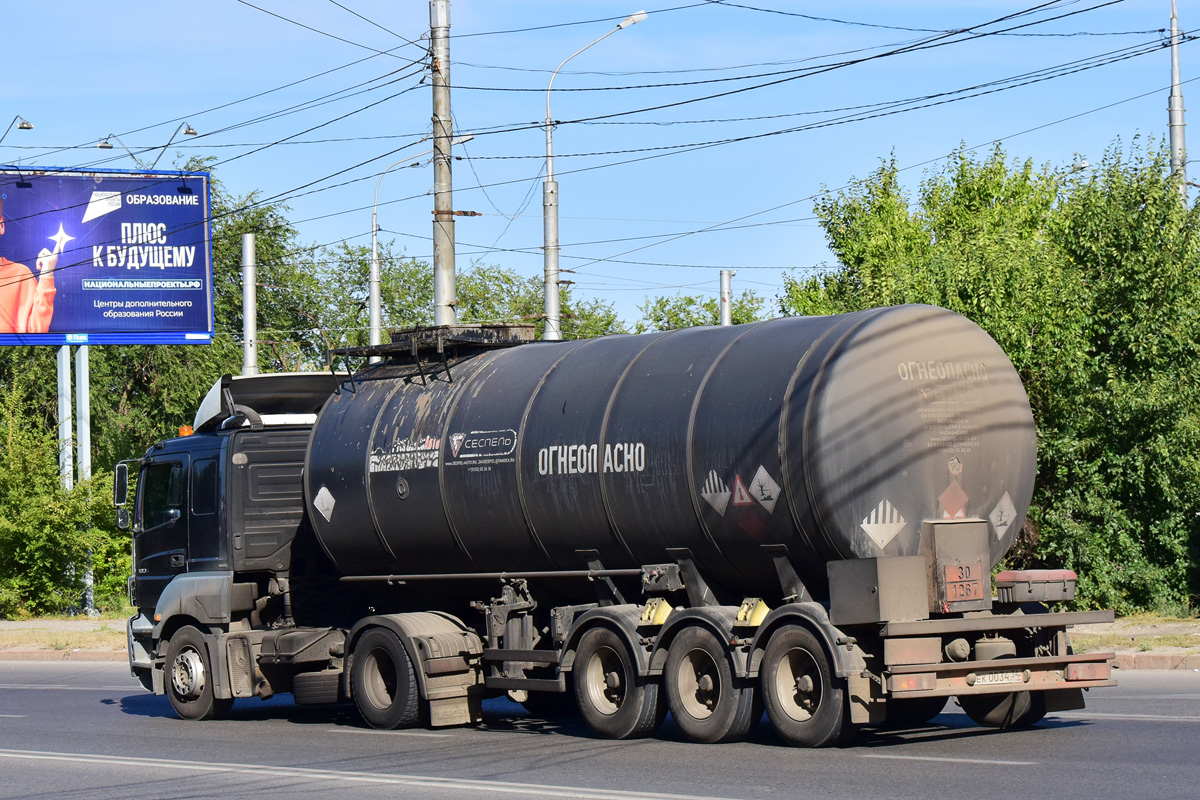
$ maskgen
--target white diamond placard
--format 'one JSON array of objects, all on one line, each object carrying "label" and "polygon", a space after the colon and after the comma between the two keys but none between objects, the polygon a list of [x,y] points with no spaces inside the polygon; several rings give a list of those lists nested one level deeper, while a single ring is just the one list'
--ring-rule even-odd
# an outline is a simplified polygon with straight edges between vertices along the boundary
[{"label": "white diamond placard", "polygon": [[1009,493],[1005,492],[1000,501],[988,516],[998,539],[1002,539],[1006,534],[1016,518],[1016,510]]},{"label": "white diamond placard", "polygon": [[907,523],[900,513],[887,500],[883,500],[861,523],[862,528],[880,548],[884,547],[902,531]]}]

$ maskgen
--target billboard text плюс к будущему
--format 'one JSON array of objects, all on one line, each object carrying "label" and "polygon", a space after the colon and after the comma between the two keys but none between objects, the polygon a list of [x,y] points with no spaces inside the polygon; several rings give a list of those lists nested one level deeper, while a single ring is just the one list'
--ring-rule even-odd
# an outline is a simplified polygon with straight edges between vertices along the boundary
[{"label": "billboard text \u043f\u043b\u044e\u0441 \u043a \u0431\u0443\u0434\u0443\u0449\u0435\u043c\u0443", "polygon": [[211,241],[209,219],[209,178],[208,173],[91,171],[33,168],[0,168],[0,345],[211,343],[212,333]]}]

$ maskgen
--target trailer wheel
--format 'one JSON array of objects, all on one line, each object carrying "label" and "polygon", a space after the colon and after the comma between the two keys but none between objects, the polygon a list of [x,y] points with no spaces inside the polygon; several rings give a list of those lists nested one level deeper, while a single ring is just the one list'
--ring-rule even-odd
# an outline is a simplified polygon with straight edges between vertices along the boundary
[{"label": "trailer wheel", "polygon": [[979,726],[1004,729],[1030,727],[1041,720],[1046,714],[1045,698],[1042,693],[1014,692],[1006,694],[973,695],[959,696],[958,701],[965,713]]},{"label": "trailer wheel", "polygon": [[770,638],[761,663],[760,672],[762,689],[768,717],[779,736],[790,745],[804,747],[820,747],[836,743],[853,730],[845,719],[846,691],[835,683],[829,661],[821,644],[813,634],[805,628],[793,625],[780,628]]},{"label": "trailer wheel", "polygon": [[204,636],[196,627],[186,626],[173,633],[168,642],[166,652],[166,692],[175,711],[183,720],[202,720],[226,717],[233,704],[233,698],[216,699],[210,658]]},{"label": "trailer wheel", "polygon": [[354,645],[351,679],[353,697],[359,713],[369,726],[378,729],[392,729],[411,726],[418,720],[418,690],[412,663],[397,635],[385,628],[373,628],[363,634]]},{"label": "trailer wheel", "polygon": [[650,735],[662,722],[665,712],[660,712],[659,684],[638,678],[634,657],[624,640],[609,628],[597,627],[584,633],[577,648],[573,674],[576,701],[580,712],[589,726],[600,736],[613,739],[641,738]]},{"label": "trailer wheel", "polygon": [[734,741],[745,738],[756,720],[753,684],[738,685],[727,650],[723,642],[705,627],[691,626],[680,632],[670,645],[664,669],[664,678],[670,710],[677,724],[692,741],[707,743]]}]

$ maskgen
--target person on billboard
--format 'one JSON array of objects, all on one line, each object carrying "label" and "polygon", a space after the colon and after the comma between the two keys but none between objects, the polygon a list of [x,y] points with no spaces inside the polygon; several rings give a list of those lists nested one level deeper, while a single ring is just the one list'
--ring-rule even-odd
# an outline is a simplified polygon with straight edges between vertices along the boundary
[{"label": "person on billboard", "polygon": [[[53,273],[57,265],[58,252],[52,252],[43,249],[35,263],[41,278],[35,278],[34,273],[25,265],[10,261],[0,255],[0,333],[47,333],[53,314],[56,291]],[[4,234],[3,198],[0,198],[0,237]]]}]

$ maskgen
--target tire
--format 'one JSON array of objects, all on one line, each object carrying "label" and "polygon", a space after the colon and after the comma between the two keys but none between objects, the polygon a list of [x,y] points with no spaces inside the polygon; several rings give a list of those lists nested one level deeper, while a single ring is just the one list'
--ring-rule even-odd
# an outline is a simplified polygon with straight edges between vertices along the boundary
[{"label": "tire", "polygon": [[886,708],[887,717],[886,726],[895,728],[917,726],[928,722],[940,714],[948,701],[949,697],[931,697],[927,698],[897,699],[887,699]]},{"label": "tire", "polygon": [[388,730],[413,726],[418,720],[418,689],[412,663],[399,638],[387,628],[372,628],[364,633],[354,645],[351,678],[353,699],[362,718],[372,728]]},{"label": "tire", "polygon": [[719,638],[706,628],[691,626],[680,632],[670,645],[663,673],[669,707],[676,723],[691,741],[703,743],[715,743],[742,740],[748,735],[754,722],[754,686],[748,683],[740,684],[733,672],[732,665],[727,648]]},{"label": "tire", "polygon": [[847,722],[847,691],[835,679],[823,647],[815,635],[803,627],[792,625],[778,629],[770,638],[760,666],[761,685],[768,717],[779,736],[788,744],[801,747],[818,747],[848,742],[856,730]]},{"label": "tire", "polygon": [[665,712],[660,710],[659,684],[638,677],[634,658],[623,638],[609,628],[597,627],[584,633],[577,648],[573,671],[575,697],[579,711],[588,725],[601,737],[613,739],[641,738],[652,734],[662,722]]},{"label": "tire", "polygon": [[192,721],[222,718],[227,716],[233,704],[233,698],[219,699],[215,697],[211,661],[205,637],[196,627],[186,626],[175,632],[168,640],[165,659],[165,676],[166,692],[175,711],[181,719]]},{"label": "tire", "polygon": [[966,714],[977,724],[983,727],[1006,729],[1030,727],[1042,719],[1046,713],[1045,699],[1041,693],[1016,692],[1005,694],[959,696],[959,703]]}]

